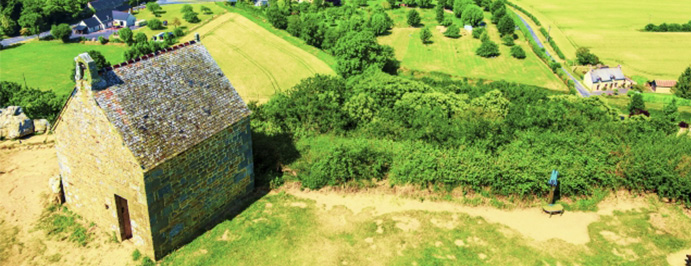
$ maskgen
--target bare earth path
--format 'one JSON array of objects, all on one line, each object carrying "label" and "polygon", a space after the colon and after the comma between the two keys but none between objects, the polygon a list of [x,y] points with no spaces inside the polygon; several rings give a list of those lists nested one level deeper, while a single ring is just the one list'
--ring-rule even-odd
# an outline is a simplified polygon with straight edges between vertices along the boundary
[{"label": "bare earth path", "polygon": [[464,213],[474,216],[479,216],[491,223],[503,224],[537,241],[544,241],[555,238],[574,244],[585,244],[590,241],[588,230],[588,225],[598,220],[601,215],[611,215],[614,210],[625,211],[647,206],[643,199],[612,200],[602,203],[598,212],[569,212],[563,216],[554,216],[550,217],[542,212],[539,208],[504,210],[488,207],[477,207],[465,206],[450,202],[421,201],[417,200],[402,198],[393,195],[371,194],[346,194],[313,192],[307,192],[296,189],[289,189],[288,193],[298,197],[314,200],[318,206],[323,206],[327,211],[338,205],[344,206],[350,210],[356,215],[366,210],[372,211],[375,216],[385,214],[416,210],[436,212]]}]

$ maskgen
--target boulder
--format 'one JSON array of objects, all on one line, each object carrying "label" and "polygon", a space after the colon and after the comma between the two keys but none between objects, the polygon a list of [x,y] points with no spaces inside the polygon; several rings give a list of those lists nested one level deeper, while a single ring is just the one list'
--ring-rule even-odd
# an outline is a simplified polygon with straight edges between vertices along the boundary
[{"label": "boulder", "polygon": [[47,119],[35,119],[34,121],[33,119],[34,129],[34,133],[38,134],[42,134],[47,132],[51,125],[50,124]]},{"label": "boulder", "polygon": [[0,109],[0,137],[8,139],[14,139],[23,137],[34,133],[34,125],[33,120],[29,119],[23,111],[21,107],[17,106],[10,106],[4,109]]}]

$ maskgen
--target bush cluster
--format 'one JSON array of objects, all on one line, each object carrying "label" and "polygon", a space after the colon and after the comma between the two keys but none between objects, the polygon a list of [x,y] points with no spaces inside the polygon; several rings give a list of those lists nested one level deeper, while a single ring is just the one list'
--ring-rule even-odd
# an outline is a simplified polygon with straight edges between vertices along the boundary
[{"label": "bush cluster", "polygon": [[664,23],[657,25],[653,24],[649,24],[644,27],[644,31],[653,32],[691,32],[691,21],[689,21],[689,22],[685,24],[672,23],[666,24],[668,23]]},{"label": "bush cluster", "polygon": [[541,27],[540,30],[543,35],[548,41],[548,42],[557,54],[557,55],[560,59],[564,60],[566,59],[564,54],[563,53],[554,41],[553,39],[545,29]]},{"label": "bush cluster", "polygon": [[256,133],[279,129],[296,137],[304,161],[296,165],[298,177],[306,187],[366,185],[372,181],[387,179],[394,184],[414,184],[424,187],[434,186],[451,188],[458,187],[475,191],[488,190],[495,194],[527,197],[542,196],[550,190],[546,182],[552,168],[560,171],[560,195],[571,196],[589,195],[600,189],[626,189],[655,192],[662,196],[691,205],[691,139],[677,136],[672,111],[662,117],[637,117],[620,122],[616,111],[598,98],[584,98],[547,91],[537,87],[501,82],[471,85],[462,81],[426,78],[416,80],[394,76],[372,70],[345,80],[336,77],[318,76],[307,79],[288,92],[276,95],[264,105],[254,106],[253,129]]},{"label": "bush cluster", "polygon": [[520,11],[529,17],[537,26],[541,26],[541,24],[539,20],[531,13],[519,6],[509,1],[506,1],[506,4]]},{"label": "bush cluster", "polygon": [[[49,90],[43,90],[25,87],[15,82],[0,81],[0,107],[13,106],[21,106],[29,118],[34,119],[47,119],[52,122],[59,112],[66,97],[59,97],[53,92]],[[72,76],[75,74],[72,71]]]}]

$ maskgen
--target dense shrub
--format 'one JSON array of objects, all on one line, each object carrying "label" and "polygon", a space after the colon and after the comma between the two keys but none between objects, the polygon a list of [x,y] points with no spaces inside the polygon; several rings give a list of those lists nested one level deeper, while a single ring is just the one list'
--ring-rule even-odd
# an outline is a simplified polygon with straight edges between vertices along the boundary
[{"label": "dense shrub", "polygon": [[476,54],[482,57],[494,57],[500,55],[499,48],[497,44],[491,41],[487,40],[488,41],[483,41],[480,47],[476,50]]},{"label": "dense shrub", "polygon": [[472,32],[472,34],[473,38],[478,39],[486,32],[486,29],[481,27],[482,28],[474,28]]},{"label": "dense shrub", "polygon": [[659,25],[652,24],[648,24],[644,27],[644,31],[653,32],[691,32],[691,21],[687,22],[689,23],[683,24],[673,23],[667,24],[669,23],[663,23]]},{"label": "dense shrub", "polygon": [[375,150],[368,142],[364,141],[353,140],[335,147],[324,156],[317,159],[312,165],[308,174],[300,176],[303,186],[313,189],[320,188],[326,185],[335,186],[345,185],[353,181],[360,181],[366,183],[371,180],[382,180],[388,171],[391,163],[391,156],[389,153]]},{"label": "dense shrub", "polygon": [[501,38],[503,44],[507,46],[513,46],[515,45],[513,37],[510,35],[505,35],[505,36]]},{"label": "dense shrub", "polygon": [[513,46],[511,49],[511,55],[516,58],[519,59],[524,59],[526,56],[526,54],[524,50],[519,46]]},{"label": "dense shrub", "polygon": [[451,38],[456,38],[460,37],[460,31],[459,27],[454,24],[449,25],[444,33],[444,36]]},{"label": "dense shrub", "polygon": [[539,20],[532,14],[521,7],[512,3],[509,1],[505,1],[506,4],[511,6],[516,9],[520,11],[529,17],[537,26],[541,26],[541,24]]},{"label": "dense shrub", "polygon": [[155,19],[155,18],[147,21],[147,25],[150,29],[155,30],[159,30],[164,29],[163,23],[159,19]]},{"label": "dense shrub", "polygon": [[45,118],[52,122],[55,118],[60,110],[65,99],[64,97],[59,97],[49,90],[43,90],[24,87],[17,83],[12,82],[0,81],[0,107],[13,106],[21,106],[29,118],[34,119],[38,119]]},{"label": "dense shrub", "polygon": [[52,36],[56,39],[58,39],[65,43],[68,42],[72,34],[72,30],[70,26],[65,23],[64,23],[57,25],[53,25],[50,32]]},{"label": "dense shrub", "polygon": [[412,9],[408,12],[407,17],[407,21],[408,25],[415,27],[419,25],[421,21],[421,18],[419,12],[416,11],[418,10]]}]

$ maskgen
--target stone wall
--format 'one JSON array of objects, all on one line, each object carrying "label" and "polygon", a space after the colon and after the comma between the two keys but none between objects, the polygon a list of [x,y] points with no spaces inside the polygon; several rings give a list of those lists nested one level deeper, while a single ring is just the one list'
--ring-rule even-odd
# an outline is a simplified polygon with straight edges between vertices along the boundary
[{"label": "stone wall", "polygon": [[175,249],[189,242],[225,217],[237,203],[239,198],[253,189],[254,181],[251,137],[250,133],[249,116],[227,127],[206,140],[168,160],[145,173],[146,190],[149,207],[156,260],[161,258]]},{"label": "stone wall", "polygon": [[136,247],[146,255],[153,257],[153,249],[143,174],[140,165],[125,145],[117,130],[110,124],[102,110],[93,99],[90,86],[81,81],[79,85],[88,88],[76,90],[70,103],[63,112],[55,132],[57,156],[67,204],[74,211],[87,219],[96,223],[99,227],[114,231],[119,239],[120,229],[114,198],[116,194],[127,199],[132,227],[132,241]]}]

